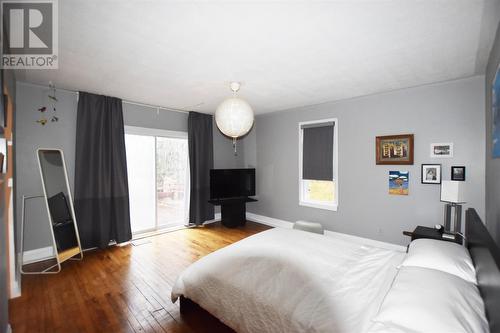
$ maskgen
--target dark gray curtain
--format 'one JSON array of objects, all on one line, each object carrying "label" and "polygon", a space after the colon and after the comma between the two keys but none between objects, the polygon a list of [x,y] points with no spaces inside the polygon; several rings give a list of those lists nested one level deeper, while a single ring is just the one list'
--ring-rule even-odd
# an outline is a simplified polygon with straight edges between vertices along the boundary
[{"label": "dark gray curtain", "polygon": [[206,221],[214,218],[214,206],[208,203],[210,196],[210,170],[214,167],[213,150],[213,120],[211,115],[203,114],[195,112],[190,112],[188,119],[188,141],[189,153],[190,175],[190,194],[189,223],[199,225]]},{"label": "dark gray curtain", "polygon": [[333,134],[334,128],[333,123],[329,124],[325,124],[302,127],[303,131],[303,179],[316,180],[325,180],[329,181],[333,179]]},{"label": "dark gray curtain", "polygon": [[75,177],[75,211],[83,248],[99,247],[104,249],[112,239],[119,243],[130,240],[132,236],[130,222],[129,199],[122,105],[121,99],[82,92],[79,95],[77,118]]}]

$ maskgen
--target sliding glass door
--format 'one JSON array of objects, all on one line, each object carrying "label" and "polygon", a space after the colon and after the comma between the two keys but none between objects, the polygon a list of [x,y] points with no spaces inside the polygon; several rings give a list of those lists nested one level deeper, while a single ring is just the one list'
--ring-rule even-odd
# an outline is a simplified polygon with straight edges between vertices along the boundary
[{"label": "sliding glass door", "polygon": [[156,137],[156,162],[157,218],[158,227],[169,227],[187,223],[188,206],[189,180],[188,157],[188,148],[187,139],[180,138]]},{"label": "sliding glass door", "polygon": [[131,222],[132,232],[151,231],[156,228],[156,198],[154,189],[155,187],[155,174],[156,170],[155,161],[156,156],[155,151],[155,137],[149,136],[126,134],[125,137],[127,160],[127,166],[129,190],[129,195]]},{"label": "sliding glass door", "polygon": [[162,229],[179,227],[188,223],[189,192],[189,173],[188,154],[187,133],[148,129],[126,126],[125,140],[126,144],[132,232],[135,234],[154,231]]}]

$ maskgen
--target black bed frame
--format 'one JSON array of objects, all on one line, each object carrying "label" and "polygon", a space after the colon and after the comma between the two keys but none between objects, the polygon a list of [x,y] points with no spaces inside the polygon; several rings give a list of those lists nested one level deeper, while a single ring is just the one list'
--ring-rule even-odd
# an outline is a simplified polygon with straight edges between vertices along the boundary
[{"label": "black bed frame", "polygon": [[191,300],[181,295],[180,300],[180,312],[183,319],[194,332],[203,332],[210,333],[214,332],[221,333],[236,333],[235,331],[223,323],[218,318],[214,316],[199,305]]},{"label": "black bed frame", "polygon": [[473,261],[476,270],[479,289],[484,302],[491,333],[500,333],[500,250],[483,223],[477,213],[472,207],[466,210],[466,218],[465,231],[466,243]]},{"label": "black bed frame", "polygon": [[[467,247],[469,251],[476,269],[479,290],[483,299],[491,333],[500,333],[500,250],[483,223],[474,208],[469,208],[466,212],[465,235]],[[193,312],[202,312],[209,316],[212,316],[196,303],[184,297],[180,297],[180,311],[183,316]],[[229,328],[221,323],[221,325],[231,331]]]}]

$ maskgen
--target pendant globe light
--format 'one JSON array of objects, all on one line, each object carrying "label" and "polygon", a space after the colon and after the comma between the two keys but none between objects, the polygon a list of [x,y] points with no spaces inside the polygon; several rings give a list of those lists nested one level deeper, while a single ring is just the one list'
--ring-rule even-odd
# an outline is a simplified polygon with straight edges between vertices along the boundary
[{"label": "pendant globe light", "polygon": [[236,95],[242,85],[238,82],[231,82],[230,87],[233,92],[233,96],[224,100],[217,108],[215,114],[215,118],[217,126],[223,134],[233,139],[233,145],[235,154],[236,156],[236,142],[237,138],[243,136],[249,132],[253,125],[254,121],[254,116],[252,108],[247,102]]}]

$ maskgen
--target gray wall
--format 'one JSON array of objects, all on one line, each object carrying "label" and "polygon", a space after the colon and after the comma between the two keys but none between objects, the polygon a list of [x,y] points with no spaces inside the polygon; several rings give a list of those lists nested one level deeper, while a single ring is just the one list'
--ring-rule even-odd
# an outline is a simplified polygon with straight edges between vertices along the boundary
[{"label": "gray wall", "polygon": [[[409,241],[402,236],[402,230],[413,230],[416,225],[432,226],[443,222],[443,205],[440,201],[440,186],[420,184],[420,164],[425,163],[441,163],[443,167],[443,179],[450,179],[450,166],[463,164],[467,169],[468,206],[475,207],[483,218],[485,209],[484,160],[484,77],[478,77],[402,90],[388,93],[300,108],[257,116],[254,139],[256,143],[245,142],[246,154],[245,165],[257,165],[257,188],[259,203],[248,204],[248,210],[256,214],[291,221],[302,219],[320,222],[329,230],[405,245]],[[298,206],[298,122],[338,117],[339,125],[339,208],[337,212]],[[376,166],[375,161],[375,137],[379,135],[401,134],[412,132],[415,136],[415,164],[406,166]],[[388,170],[410,171],[409,196],[388,195]],[[454,142],[454,159],[431,159],[429,145],[433,142]]]},{"label": "gray wall", "polygon": [[[21,225],[21,215],[22,195],[38,195],[43,194],[36,154],[36,148],[57,148],[63,150],[70,180],[70,186],[73,190],[75,148],[76,114],[77,101],[75,93],[64,91],[57,91],[57,111],[60,121],[56,123],[49,123],[43,127],[35,122],[41,116],[37,109],[46,104],[48,89],[44,87],[30,85],[18,82],[17,89],[17,117],[15,127],[17,176],[16,224]],[[50,246],[50,232],[46,209],[42,199],[32,199],[27,204],[27,210],[25,233],[25,249],[28,250]],[[19,242],[20,234],[16,234]]]},{"label": "gray wall", "polygon": [[[136,105],[127,103],[123,103],[124,121],[125,125],[149,128],[165,129],[175,131],[183,131],[187,132],[187,124],[188,114],[186,113],[174,112],[162,110],[157,111],[157,109],[149,107]],[[74,112],[76,116],[76,108]]]},{"label": "gray wall", "polygon": [[485,80],[486,90],[485,88],[486,104],[485,112],[486,126],[486,134],[485,138],[486,144],[486,156],[485,160],[486,166],[486,223],[489,230],[500,246],[500,204],[499,200],[500,196],[500,158],[494,159],[492,157],[492,112],[491,108],[492,100],[492,85],[496,71],[500,64],[500,26],[499,26],[486,70]]},{"label": "gray wall", "polygon": [[[468,206],[474,206],[484,218],[484,118],[480,110],[484,110],[484,76],[468,79],[409,89],[388,93],[257,116],[255,128],[242,140],[238,142],[238,155],[234,157],[231,141],[223,136],[214,125],[214,156],[216,168],[256,167],[259,202],[248,205],[248,211],[262,215],[292,221],[303,219],[318,221],[331,230],[402,244],[407,241],[401,236],[401,230],[411,230],[417,225],[433,225],[442,221],[443,206],[439,201],[439,185],[420,185],[420,163],[443,163],[443,179],[450,179],[450,165],[465,165],[467,169]],[[43,103],[47,88],[18,82],[16,131],[17,149],[17,223],[20,223],[20,195],[25,194],[37,194],[42,191],[34,152],[37,147],[57,147],[65,151],[71,186],[73,187],[76,114],[77,98],[74,92],[58,91],[60,122],[43,127],[35,123],[38,116],[37,108]],[[336,116],[339,120],[339,169],[340,195],[339,210],[334,212],[298,206],[298,143],[297,122]],[[376,166],[374,152],[375,136],[398,133],[415,133],[415,166]],[[124,118],[127,125],[183,131],[187,129],[187,114],[161,110],[159,116],[154,108],[124,104]],[[26,249],[34,249],[50,245],[48,232],[42,201],[32,202],[27,212],[32,225],[26,239]],[[388,170],[410,170],[410,193],[409,197],[388,195]],[[451,159],[430,159],[429,154],[429,143],[450,141],[455,143],[455,157]]]},{"label": "gray wall", "polygon": [[214,168],[241,168],[244,166],[245,150],[245,139],[237,141],[237,152],[235,156],[234,151],[232,141],[233,140],[223,135],[217,127],[214,120],[213,126],[214,132],[213,138],[214,142]]},{"label": "gray wall", "polygon": [[[161,109],[158,113],[156,108],[123,103],[124,117],[124,121],[126,125],[150,128],[166,129],[176,131],[183,131],[187,132],[187,123],[188,113],[172,112]],[[232,141],[223,135],[217,128],[214,121],[213,129],[214,135],[214,164],[215,168],[234,168],[243,166],[244,152],[244,148],[241,142],[238,143],[238,153],[235,157],[232,146]]]},{"label": "gray wall", "polygon": [[[46,103],[47,87],[18,82],[16,99],[18,104],[16,125],[17,154],[16,159],[17,167],[17,200],[16,223],[21,224],[21,195],[42,194],[42,189],[35,152],[37,148],[42,147],[58,148],[64,151],[69,174],[70,186],[73,190],[74,176],[75,142],[76,125],[77,93],[58,89],[57,94],[58,101],[57,108],[60,119],[58,123],[49,123],[44,127],[36,123],[39,116],[38,108]],[[160,110],[158,114],[155,108],[123,103],[125,125],[180,131],[187,131],[187,113],[183,113]],[[41,199],[34,199],[27,207],[27,223],[25,243],[25,249],[30,250],[50,246],[50,232],[46,215],[46,210]],[[234,157],[231,141],[221,135],[214,125],[214,149],[215,167],[222,168],[242,167],[244,157],[243,144],[239,144],[240,152]]]}]

